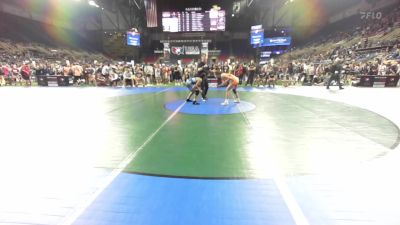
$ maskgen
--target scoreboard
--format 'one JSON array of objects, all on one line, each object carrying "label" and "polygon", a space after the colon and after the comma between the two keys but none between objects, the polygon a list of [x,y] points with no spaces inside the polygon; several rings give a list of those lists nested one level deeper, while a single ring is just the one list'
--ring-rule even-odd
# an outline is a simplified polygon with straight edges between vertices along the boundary
[{"label": "scoreboard", "polygon": [[226,16],[225,11],[221,10],[212,10],[208,11],[196,11],[174,12],[162,12],[162,24],[164,32],[196,32],[219,31],[225,31],[226,20]]}]

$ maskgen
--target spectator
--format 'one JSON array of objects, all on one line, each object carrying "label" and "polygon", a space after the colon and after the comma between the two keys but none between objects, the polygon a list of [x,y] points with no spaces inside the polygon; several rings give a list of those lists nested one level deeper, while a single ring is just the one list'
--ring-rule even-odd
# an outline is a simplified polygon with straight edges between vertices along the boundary
[{"label": "spectator", "polygon": [[155,84],[158,85],[162,83],[162,73],[161,69],[160,64],[156,64],[155,67],[154,71],[155,77]]},{"label": "spectator", "polygon": [[132,80],[133,76],[132,69],[128,67],[126,67],[125,66],[123,75],[124,79],[124,84],[126,88],[128,86],[133,87],[133,83]]},{"label": "spectator", "polygon": [[139,85],[143,85],[144,88],[145,86],[145,80],[144,76],[143,69],[139,67],[137,67],[137,71],[136,69],[134,77],[135,85],[137,88]]},{"label": "spectator", "polygon": [[30,86],[32,85],[31,80],[31,70],[29,64],[29,63],[27,60],[21,68],[21,75],[23,80],[25,80],[25,82],[26,86]]},{"label": "spectator", "polygon": [[80,64],[76,62],[76,64],[75,62],[71,69],[72,70],[73,78],[74,78],[73,81],[74,85],[79,85],[83,82],[81,82],[81,78],[83,71],[83,69],[81,65],[78,65]]},{"label": "spectator", "polygon": [[256,74],[256,66],[254,62],[254,60],[251,60],[248,71],[249,73],[249,75],[247,81],[245,85],[246,87],[249,83],[252,87],[253,86],[254,80],[254,78]]},{"label": "spectator", "polygon": [[152,65],[148,64],[144,67],[144,72],[146,75],[146,84],[152,84],[154,80],[154,69]]}]

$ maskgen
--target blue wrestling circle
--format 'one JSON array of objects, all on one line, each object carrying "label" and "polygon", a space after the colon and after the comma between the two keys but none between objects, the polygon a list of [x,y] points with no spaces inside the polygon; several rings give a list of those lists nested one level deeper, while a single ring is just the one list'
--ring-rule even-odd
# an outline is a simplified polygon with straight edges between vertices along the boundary
[{"label": "blue wrestling circle", "polygon": [[[240,103],[234,103],[232,99],[229,101],[229,105],[223,106],[220,104],[225,100],[221,98],[211,98],[205,102],[199,101],[200,105],[194,105],[190,102],[186,103],[179,111],[179,113],[187,114],[202,115],[220,115],[233,114],[242,113],[254,110],[257,107],[253,104],[245,101],[241,101]],[[178,100],[165,104],[165,108],[173,112],[181,106],[186,100]]]}]

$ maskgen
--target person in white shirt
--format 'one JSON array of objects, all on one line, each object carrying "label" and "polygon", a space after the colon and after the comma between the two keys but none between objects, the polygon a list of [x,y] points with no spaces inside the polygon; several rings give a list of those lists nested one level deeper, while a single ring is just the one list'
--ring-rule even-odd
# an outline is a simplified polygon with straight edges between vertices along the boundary
[{"label": "person in white shirt", "polygon": [[313,85],[313,81],[315,74],[315,70],[316,70],[314,65],[313,63],[309,63],[308,66],[307,76],[307,80],[309,81],[311,85]]},{"label": "person in white shirt", "polygon": [[102,68],[102,72],[101,72],[103,76],[107,79],[110,73],[110,64],[106,65],[105,64]]},{"label": "person in white shirt", "polygon": [[109,76],[111,81],[111,85],[114,87],[118,86],[118,82],[120,81],[119,76],[118,72],[117,74],[117,68],[115,66],[111,66],[113,67],[110,67],[109,72]]},{"label": "person in white shirt", "polygon": [[160,65],[158,64],[156,64],[154,69],[155,79],[155,84],[157,85],[161,83],[162,82],[161,69]]},{"label": "person in white shirt", "polygon": [[128,86],[133,87],[132,79],[133,77],[133,73],[131,68],[127,67],[126,68],[125,66],[123,75],[124,79],[124,84],[126,88]]},{"label": "person in white shirt", "polygon": [[379,64],[378,69],[378,75],[383,76],[387,75],[386,74],[386,69],[387,71],[386,65],[382,62],[383,63]]},{"label": "person in white shirt", "polygon": [[147,84],[151,84],[154,79],[153,80],[154,76],[154,69],[152,65],[148,64],[144,67],[144,72],[146,76],[146,82]]}]

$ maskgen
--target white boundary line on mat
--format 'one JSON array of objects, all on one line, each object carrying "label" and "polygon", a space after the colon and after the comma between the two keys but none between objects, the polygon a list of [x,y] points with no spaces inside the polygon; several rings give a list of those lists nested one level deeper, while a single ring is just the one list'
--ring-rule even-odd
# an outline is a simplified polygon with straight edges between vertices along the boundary
[{"label": "white boundary line on mat", "polygon": [[147,138],[143,144],[135,151],[130,154],[126,157],[124,159],[107,177],[106,179],[100,186],[96,192],[88,197],[81,205],[76,208],[74,212],[65,219],[60,225],[72,225],[97,198],[114,180],[135,158],[144,148],[148,144],[149,144],[164,126],[175,117],[186,103],[185,101],[155,130],[152,134],[150,134]]},{"label": "white boundary line on mat", "polygon": [[[308,220],[305,215],[289,188],[283,176],[279,174],[277,166],[274,163],[267,159],[266,163],[270,165],[272,171],[274,171],[272,177],[273,180],[282,197],[283,200],[288,208],[289,211],[296,225],[310,225]],[[241,110],[240,103],[237,106],[242,115],[245,122],[251,130],[253,128],[251,123],[244,112]]]}]

